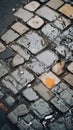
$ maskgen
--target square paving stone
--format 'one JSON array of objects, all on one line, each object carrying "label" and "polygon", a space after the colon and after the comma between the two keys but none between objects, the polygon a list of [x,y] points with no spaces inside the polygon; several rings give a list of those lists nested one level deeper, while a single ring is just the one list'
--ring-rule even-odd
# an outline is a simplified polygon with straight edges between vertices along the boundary
[{"label": "square paving stone", "polygon": [[15,44],[10,47],[14,50],[24,58],[24,60],[28,61],[30,57],[30,55],[27,50],[21,47],[20,45]]},{"label": "square paving stone", "polygon": [[[53,51],[47,50],[45,51],[44,51],[37,55],[36,57],[40,62],[44,63],[47,67],[48,68],[56,61],[58,60],[58,57]],[[51,57],[52,57],[52,58],[51,59]]]},{"label": "square paving stone", "polygon": [[73,75],[71,74],[67,74],[69,75],[66,75],[63,79],[72,86],[73,86]]},{"label": "square paving stone", "polygon": [[24,33],[29,30],[29,28],[21,23],[19,22],[14,23],[11,27],[13,30],[17,31],[20,35]]},{"label": "square paving stone", "polygon": [[30,12],[24,9],[20,8],[19,8],[17,12],[16,11],[14,15],[18,17],[24,21],[25,22],[27,22],[30,18],[34,16],[33,13]]},{"label": "square paving stone", "polygon": [[55,24],[59,29],[63,30],[64,29],[69,25],[71,24],[71,21],[68,19],[62,16],[61,16],[54,22],[54,26]]},{"label": "square paving stone", "polygon": [[69,107],[67,107],[64,101],[60,98],[55,96],[55,97],[51,99],[51,103],[60,111],[63,113],[67,112],[69,109]]},{"label": "square paving stone", "polygon": [[46,43],[46,42],[40,35],[35,32],[30,31],[27,35],[26,33],[26,36],[21,37],[17,42],[20,46],[21,45],[31,51],[31,53],[36,54],[42,50],[46,47],[48,43]]},{"label": "square paving stone", "polygon": [[54,39],[60,35],[60,30],[50,24],[46,24],[42,29],[43,30],[41,30],[46,37],[52,41],[54,41]]},{"label": "square paving stone", "polygon": [[40,83],[34,86],[33,87],[36,92],[43,98],[47,101],[51,99],[54,95],[51,91],[44,86],[44,84]]},{"label": "square paving stone", "polygon": [[11,96],[7,96],[4,101],[7,105],[8,107],[12,107],[15,103],[15,99]]},{"label": "square paving stone", "polygon": [[64,90],[64,91],[60,93],[60,96],[68,105],[73,106],[73,90],[69,89],[68,89]]},{"label": "square paving stone", "polygon": [[35,29],[39,29],[44,23],[44,20],[38,16],[37,15],[35,16],[28,21],[27,24],[31,27]]},{"label": "square paving stone", "polygon": [[37,117],[38,115],[38,118],[42,119],[47,115],[52,113],[53,112],[48,103],[47,103],[42,99],[38,99],[40,100],[35,101],[35,103],[32,103],[31,106],[31,111],[33,111],[33,112]]},{"label": "square paving stone", "polygon": [[51,89],[52,88],[56,86],[54,85],[57,85],[61,80],[54,74],[50,71],[45,73],[44,73],[39,77],[40,79],[46,86],[47,87]]},{"label": "square paving stone", "polygon": [[65,61],[63,61],[56,63],[52,68],[52,73],[53,71],[56,75],[60,75],[64,72],[65,62]]},{"label": "square paving stone", "polygon": [[30,101],[34,101],[38,99],[39,97],[35,91],[31,88],[26,88],[28,89],[25,89],[22,93],[24,97]]},{"label": "square paving stone", "polygon": [[57,9],[65,3],[61,0],[50,0],[45,4],[48,6],[56,10]]},{"label": "square paving stone", "polygon": [[41,62],[36,59],[31,59],[31,61],[27,62],[26,65],[27,67],[38,75],[39,75],[46,71],[47,69],[46,65],[43,65],[45,64]]},{"label": "square paving stone", "polygon": [[6,66],[5,62],[1,61],[0,64],[0,78],[1,78],[8,73],[9,69],[7,65]]},{"label": "square paving stone", "polygon": [[44,6],[42,7],[36,11],[36,15],[37,14],[42,17],[48,20],[49,21],[53,21],[57,19],[57,16],[58,18],[60,14],[58,13],[46,6]]},{"label": "square paving stone", "polygon": [[24,8],[30,11],[35,11],[40,5],[40,3],[36,1],[33,1],[24,6]]},{"label": "square paving stone", "polygon": [[0,42],[0,53],[4,51],[6,47]]},{"label": "square paving stone", "polygon": [[2,40],[6,42],[6,44],[8,44],[12,42],[20,36],[12,30],[10,28],[8,31],[4,33],[1,37]]},{"label": "square paving stone", "polygon": [[73,8],[70,4],[66,4],[60,8],[59,11],[70,18],[71,19],[73,19]]},{"label": "square paving stone", "polygon": [[71,62],[67,67],[68,70],[72,73],[73,73],[73,62]]},{"label": "square paving stone", "polygon": [[30,123],[34,118],[30,113],[28,114],[24,117],[24,120],[28,123]]},{"label": "square paving stone", "polygon": [[34,119],[32,122],[31,126],[33,126],[31,127],[35,129],[33,130],[43,130],[43,126],[42,125],[38,120]]},{"label": "square paving stone", "polygon": [[25,104],[20,104],[20,105],[16,107],[13,111],[8,114],[8,117],[13,124],[14,124],[18,123],[19,119],[20,116],[24,116],[25,115],[29,112]]}]

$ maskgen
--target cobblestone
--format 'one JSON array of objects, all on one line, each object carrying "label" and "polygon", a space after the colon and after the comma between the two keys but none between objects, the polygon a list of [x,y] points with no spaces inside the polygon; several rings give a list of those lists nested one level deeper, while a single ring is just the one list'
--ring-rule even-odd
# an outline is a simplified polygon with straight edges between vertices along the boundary
[{"label": "cobblestone", "polygon": [[4,51],[5,50],[5,46],[0,42],[0,53]]}]

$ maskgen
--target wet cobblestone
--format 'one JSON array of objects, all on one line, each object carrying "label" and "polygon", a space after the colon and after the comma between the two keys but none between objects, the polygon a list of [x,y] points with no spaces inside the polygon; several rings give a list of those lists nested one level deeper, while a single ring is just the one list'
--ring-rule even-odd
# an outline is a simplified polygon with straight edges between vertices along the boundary
[{"label": "wet cobblestone", "polygon": [[[16,19],[7,29],[7,31],[0,36],[0,109],[6,112],[6,118],[13,124],[19,128],[19,130],[73,130],[73,4],[72,0],[40,0],[36,1],[32,1],[22,5],[22,6],[13,13]],[[7,121],[4,120],[5,122],[1,124],[5,127]]]}]

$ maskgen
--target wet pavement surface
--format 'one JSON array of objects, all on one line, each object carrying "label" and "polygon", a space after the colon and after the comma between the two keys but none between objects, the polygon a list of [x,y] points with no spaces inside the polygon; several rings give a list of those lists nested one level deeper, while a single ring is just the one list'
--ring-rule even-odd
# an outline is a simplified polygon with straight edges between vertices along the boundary
[{"label": "wet pavement surface", "polygon": [[[73,0],[39,0],[38,1],[34,1],[26,3],[23,1],[19,4],[17,8],[13,9],[12,15],[13,19],[7,28],[5,30],[2,26],[3,32],[0,36],[0,129],[3,130],[7,129],[10,130],[73,130]],[[9,17],[10,19],[10,14]]]}]

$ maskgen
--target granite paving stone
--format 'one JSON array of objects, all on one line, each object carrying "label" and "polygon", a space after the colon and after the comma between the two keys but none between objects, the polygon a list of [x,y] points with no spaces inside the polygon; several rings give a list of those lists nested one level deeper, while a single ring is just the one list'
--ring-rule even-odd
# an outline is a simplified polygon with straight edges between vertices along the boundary
[{"label": "granite paving stone", "polygon": [[17,42],[20,46],[21,45],[26,48],[30,51],[32,52],[30,53],[36,54],[42,50],[46,47],[48,43],[46,43],[44,39],[38,34],[35,32],[30,31],[30,32],[25,35],[18,40]]},{"label": "granite paving stone", "polygon": [[0,53],[4,51],[6,48],[0,41]]},{"label": "granite paving stone", "polygon": [[[58,61],[58,57],[53,51],[49,50],[46,50],[42,52],[35,57],[41,62],[44,63],[47,67],[48,68],[56,61]],[[44,58],[43,59],[43,57],[44,57]],[[52,58],[51,59],[51,57],[52,57]],[[46,61],[47,61],[47,62],[46,63]]]},{"label": "granite paving stone", "polygon": [[24,8],[28,10],[33,12],[34,11],[40,6],[40,3],[36,1],[33,1],[24,6]]},{"label": "granite paving stone", "polygon": [[9,69],[9,68],[4,61],[0,61],[0,78],[1,78],[8,73]]},{"label": "granite paving stone", "polygon": [[51,91],[44,86],[44,84],[40,83],[34,86],[33,87],[36,92],[43,98],[47,101],[49,101],[54,95]]},{"label": "granite paving stone", "polygon": [[64,102],[61,98],[55,96],[55,97],[51,99],[51,103],[60,111],[63,113],[67,112],[69,109],[69,108]]},{"label": "granite paving stone", "polygon": [[70,18],[71,19],[73,19],[73,8],[70,4],[66,4],[60,8],[59,11]]},{"label": "granite paving stone", "polygon": [[63,30],[64,29],[71,24],[71,21],[68,19],[62,16],[61,16],[54,22],[54,26],[55,24],[59,29]]},{"label": "granite paving stone", "polygon": [[40,99],[31,104],[31,111],[33,111],[33,113],[37,116],[38,116],[39,119],[43,119],[46,115],[50,114],[54,111],[50,108],[49,104],[42,99]]},{"label": "granite paving stone", "polygon": [[65,3],[61,0],[56,0],[52,1],[54,0],[50,0],[45,4],[48,6],[56,10],[57,9]]},{"label": "granite paving stone", "polygon": [[34,127],[34,130],[43,130],[43,127],[41,123],[35,119],[32,121],[31,127],[32,126],[33,129]]},{"label": "granite paving stone", "polygon": [[15,67],[24,63],[24,58],[22,57],[18,54],[17,54],[13,57],[12,62],[12,67]]},{"label": "granite paving stone", "polygon": [[24,21],[25,22],[26,22],[31,18],[34,16],[33,13],[30,12],[22,8],[19,8],[17,12],[15,12],[14,16],[18,17]]},{"label": "granite paving stone", "polygon": [[30,101],[34,101],[38,99],[39,97],[35,91],[31,88],[26,88],[28,89],[25,89],[22,93],[24,97]]},{"label": "granite paving stone", "polygon": [[37,14],[42,17],[49,21],[51,21],[51,22],[57,19],[60,15],[60,14],[46,6],[44,6],[42,7],[36,11],[36,15]]},{"label": "granite paving stone", "polygon": [[39,29],[44,23],[44,20],[43,19],[36,15],[28,21],[27,24],[31,27],[35,29]]},{"label": "granite paving stone", "polygon": [[73,86],[73,74],[68,73],[70,74],[66,75],[63,79],[72,86]]},{"label": "granite paving stone", "polygon": [[54,41],[54,39],[60,35],[60,30],[55,27],[54,26],[50,24],[46,24],[42,29],[43,30],[41,30],[46,37],[52,41]]},{"label": "granite paving stone", "polygon": [[4,33],[1,37],[2,40],[6,42],[6,44],[8,44],[12,42],[19,37],[19,34],[15,33],[13,30],[9,29],[8,31]]},{"label": "granite paving stone", "polygon": [[34,118],[30,113],[28,114],[24,117],[25,122],[30,123]]},{"label": "granite paving stone", "polygon": [[49,88],[55,87],[55,85],[56,85],[61,81],[55,74],[50,71],[48,72],[43,73],[40,77],[39,77],[42,82]]},{"label": "granite paving stone", "polygon": [[15,99],[11,96],[7,96],[4,101],[8,107],[12,107],[15,103]]},{"label": "granite paving stone", "polygon": [[24,33],[29,30],[29,28],[21,23],[17,21],[17,22],[12,25],[11,28],[17,32],[21,35]]},{"label": "granite paving stone", "polygon": [[67,67],[68,70],[72,73],[73,73],[73,62],[71,62]]}]

